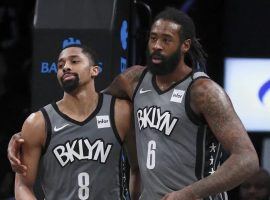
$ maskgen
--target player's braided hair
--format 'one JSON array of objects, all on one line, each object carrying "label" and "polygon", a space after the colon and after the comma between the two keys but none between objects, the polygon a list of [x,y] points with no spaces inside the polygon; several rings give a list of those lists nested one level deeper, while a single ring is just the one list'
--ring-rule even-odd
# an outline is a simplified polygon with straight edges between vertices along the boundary
[{"label": "player's braided hair", "polygon": [[179,35],[180,37],[181,42],[185,41],[187,39],[191,39],[191,45],[190,49],[187,54],[187,56],[190,61],[193,68],[197,70],[205,70],[206,60],[207,55],[203,49],[202,46],[197,38],[196,39],[195,26],[193,20],[186,14],[183,12],[171,7],[168,7],[163,11],[158,14],[155,18],[153,23],[160,19],[172,21],[180,25],[181,26]]}]

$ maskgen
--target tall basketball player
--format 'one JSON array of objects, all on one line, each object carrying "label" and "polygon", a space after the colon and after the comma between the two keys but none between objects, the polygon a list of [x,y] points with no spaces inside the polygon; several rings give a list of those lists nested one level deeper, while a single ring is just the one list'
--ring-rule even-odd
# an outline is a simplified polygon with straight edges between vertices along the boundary
[{"label": "tall basketball player", "polygon": [[[195,35],[195,27],[193,21],[185,14],[175,9],[169,8],[159,14],[155,19],[152,25],[149,37],[147,56],[147,67],[136,66],[132,67],[115,79],[108,91],[117,96],[125,94],[133,101],[136,133],[137,150],[139,165],[143,186],[140,200],[164,199],[169,200],[191,200],[204,198],[211,200],[224,200],[228,198],[225,191],[237,186],[258,169],[258,157],[243,125],[234,110],[230,100],[223,89],[202,72],[205,65],[205,54]],[[223,148],[229,155],[228,159],[222,164],[224,153]],[[184,61],[189,60],[189,65]]]},{"label": "tall basketball player", "polygon": [[33,191],[33,186],[38,173],[41,175],[41,184],[45,195],[45,199],[49,199],[53,200],[58,199],[82,200],[91,199],[106,200],[111,199],[116,200],[123,199],[123,188],[121,188],[121,175],[120,164],[122,147],[123,143],[126,147],[131,167],[131,190],[134,200],[137,193],[136,189],[139,184],[139,174],[137,170],[136,153],[132,122],[132,107],[128,101],[116,99],[109,95],[100,94],[95,91],[94,83],[94,79],[98,74],[98,68],[95,64],[95,60],[92,53],[85,47],[68,47],[61,52],[59,57],[57,77],[64,91],[63,98],[59,101],[46,106],[39,111],[30,115],[23,124],[21,135],[25,142],[22,146],[22,162],[28,166],[28,170],[25,176],[18,174],[16,176],[15,191],[16,199],[35,199]]}]

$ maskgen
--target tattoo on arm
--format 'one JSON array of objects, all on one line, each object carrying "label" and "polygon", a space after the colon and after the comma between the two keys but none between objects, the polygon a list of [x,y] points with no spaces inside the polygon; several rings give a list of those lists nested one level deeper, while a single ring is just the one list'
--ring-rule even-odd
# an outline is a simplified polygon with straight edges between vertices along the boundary
[{"label": "tattoo on arm", "polygon": [[230,152],[230,156],[217,170],[214,174],[202,179],[198,182],[194,183],[192,187],[195,194],[205,197],[209,195],[228,190],[238,185],[246,178],[256,170],[258,163],[256,152],[249,138],[243,125],[234,110],[230,100],[222,88],[213,82],[208,80],[209,81],[200,81],[191,93],[191,104],[196,112],[203,114],[208,124],[216,138],[217,138],[224,148]]},{"label": "tattoo on arm", "polygon": [[211,129],[219,141],[222,141],[225,148],[233,144],[240,138],[242,138],[242,134],[234,134],[240,132],[246,132],[240,120],[236,114],[233,108],[229,99],[223,90],[215,85],[214,87],[209,87],[205,90],[199,91],[194,95],[193,99],[196,99],[196,105],[198,105],[200,111],[203,115],[208,123]]},{"label": "tattoo on arm", "polygon": [[142,73],[145,68],[145,67],[140,66],[136,66],[136,68],[134,65],[134,68],[127,69],[126,72],[127,73],[123,73],[126,77],[126,79],[131,80],[133,81],[131,82],[138,82]]},{"label": "tattoo on arm", "polygon": [[116,77],[113,81],[109,86],[109,87],[102,91],[104,92],[120,98],[129,99],[131,99],[135,88],[145,67],[141,66],[135,66],[128,68],[126,71]]}]

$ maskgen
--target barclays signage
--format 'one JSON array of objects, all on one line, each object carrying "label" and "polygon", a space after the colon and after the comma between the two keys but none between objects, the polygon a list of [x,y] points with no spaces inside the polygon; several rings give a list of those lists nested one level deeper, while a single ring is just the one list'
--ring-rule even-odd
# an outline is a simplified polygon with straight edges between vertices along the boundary
[{"label": "barclays signage", "polygon": [[40,73],[44,74],[57,73],[57,64],[54,62],[41,62],[40,67],[40,71],[41,69]]},{"label": "barclays signage", "polygon": [[64,40],[63,41],[62,45],[62,49],[66,48],[70,46],[78,46],[82,45],[80,40],[72,37],[70,37]]},{"label": "barclays signage", "polygon": [[120,33],[121,45],[123,49],[123,50],[127,50],[127,46],[128,32],[128,24],[126,20],[123,20],[121,27]]},{"label": "barclays signage", "polygon": [[[123,20],[121,24],[120,33],[120,38],[121,46],[124,51],[127,51],[128,41],[128,24],[127,20]],[[126,70],[127,66],[127,58],[123,56],[121,56],[120,59],[120,71],[121,73]]]}]

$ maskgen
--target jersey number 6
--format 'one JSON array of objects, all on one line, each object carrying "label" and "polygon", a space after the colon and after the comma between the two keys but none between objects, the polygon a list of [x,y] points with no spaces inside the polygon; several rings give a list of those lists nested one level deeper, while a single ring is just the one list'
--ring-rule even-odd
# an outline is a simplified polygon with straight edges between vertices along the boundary
[{"label": "jersey number 6", "polygon": [[146,165],[148,169],[154,169],[155,165],[155,158],[156,142],[153,140],[151,140],[148,142],[148,146],[147,159]]}]

